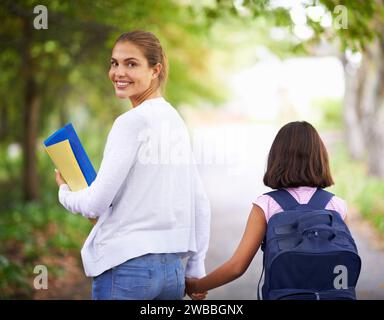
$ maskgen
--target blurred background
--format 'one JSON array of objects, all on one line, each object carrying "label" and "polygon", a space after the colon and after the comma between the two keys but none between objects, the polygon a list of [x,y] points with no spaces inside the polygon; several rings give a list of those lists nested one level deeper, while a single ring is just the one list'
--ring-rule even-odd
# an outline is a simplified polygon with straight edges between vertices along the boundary
[{"label": "blurred background", "polygon": [[[68,212],[58,203],[53,164],[43,148],[43,140],[66,123],[72,122],[95,168],[99,168],[106,138],[115,118],[129,109],[131,104],[117,99],[107,76],[112,46],[118,35],[129,30],[142,29],[154,32],[162,42],[170,62],[170,74],[165,96],[178,110],[188,125],[196,158],[212,207],[211,239],[205,267],[210,271],[230,258],[241,238],[253,200],[268,189],[262,183],[269,148],[279,128],[288,121],[303,120],[311,122],[319,131],[329,151],[335,185],[329,190],[347,200],[351,226],[363,263],[358,289],[359,299],[384,299],[384,13],[382,0],[352,1],[323,0],[315,1],[221,0],[103,1],[99,0],[67,1],[1,0],[0,6],[0,299],[90,299],[90,279],[85,277],[79,251],[93,225],[86,219]],[[261,255],[260,251],[246,273],[234,282],[210,292],[207,299],[256,299],[256,289],[261,270]],[[37,266],[46,266],[48,273],[48,289],[36,289],[36,279],[40,270]]]}]

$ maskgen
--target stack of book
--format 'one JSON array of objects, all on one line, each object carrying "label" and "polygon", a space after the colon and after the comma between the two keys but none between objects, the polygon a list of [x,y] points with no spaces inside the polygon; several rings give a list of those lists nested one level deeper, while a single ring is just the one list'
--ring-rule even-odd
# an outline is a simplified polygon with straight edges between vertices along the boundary
[{"label": "stack of book", "polygon": [[71,190],[72,191],[77,191],[85,188],[90,185],[96,179],[96,172],[84,149],[72,124],[70,123],[54,133],[45,140],[44,143],[45,148],[52,160]]}]

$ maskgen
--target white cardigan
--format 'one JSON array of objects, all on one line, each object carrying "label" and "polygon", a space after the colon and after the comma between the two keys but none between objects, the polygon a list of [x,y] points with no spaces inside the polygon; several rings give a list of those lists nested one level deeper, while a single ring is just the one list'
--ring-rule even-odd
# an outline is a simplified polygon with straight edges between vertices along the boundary
[{"label": "white cardigan", "polygon": [[188,131],[183,121],[176,110],[162,98],[152,98],[116,118],[108,137],[102,161],[95,181],[88,188],[72,193],[66,184],[61,185],[59,191],[59,201],[65,208],[73,213],[80,213],[86,217],[100,217],[84,244],[81,253],[86,276],[96,276],[107,270],[124,262],[129,259],[149,253],[179,253],[184,257],[189,256],[186,266],[186,277],[201,277],[205,275],[204,259],[208,248],[210,228],[210,206],[194,161]]}]

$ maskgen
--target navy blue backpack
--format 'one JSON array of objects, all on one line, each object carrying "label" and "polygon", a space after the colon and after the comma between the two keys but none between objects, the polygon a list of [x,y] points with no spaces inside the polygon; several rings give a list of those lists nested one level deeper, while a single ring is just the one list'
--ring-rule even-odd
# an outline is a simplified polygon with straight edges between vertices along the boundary
[{"label": "navy blue backpack", "polygon": [[260,300],[260,293],[259,288],[262,276],[265,270],[264,283],[262,289],[262,298],[268,300],[284,299],[317,300],[356,299],[355,287],[360,273],[361,261],[354,241],[348,228],[338,212],[331,210],[326,210],[325,207],[334,195],[324,190],[319,188],[314,194],[308,204],[299,204],[289,192],[283,189],[267,193],[282,207],[283,211],[272,216],[268,222],[266,235],[261,247],[264,252],[263,263],[263,270],[258,287],[258,296]]}]

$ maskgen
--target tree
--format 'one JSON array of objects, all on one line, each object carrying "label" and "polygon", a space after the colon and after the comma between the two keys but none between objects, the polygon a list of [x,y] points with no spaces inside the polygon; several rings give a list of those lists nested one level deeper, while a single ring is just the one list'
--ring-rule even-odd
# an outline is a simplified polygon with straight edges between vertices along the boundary
[{"label": "tree", "polygon": [[[343,64],[345,72],[345,89],[344,108],[343,112],[345,124],[347,146],[352,157],[360,159],[367,155],[369,173],[384,179],[384,131],[382,127],[384,120],[384,11],[383,0],[354,1],[326,0],[314,0],[309,2],[304,1],[300,4],[306,9],[307,26],[312,29],[313,35],[309,40],[301,41],[301,45],[309,52],[313,51],[313,48],[317,46],[320,40],[338,44],[339,50],[336,56],[340,58]],[[254,17],[267,14],[271,15],[271,1],[243,1],[242,5],[252,12]],[[332,20],[331,26],[327,27],[323,25],[321,19],[314,19],[307,13],[314,9],[325,8],[324,15],[328,15]],[[361,63],[357,65],[350,60],[351,53],[361,53]],[[237,15],[240,11],[229,1],[217,1],[217,3],[225,3]],[[292,29],[294,23],[290,21],[287,28]],[[288,5],[281,9],[286,12],[290,10]],[[274,13],[279,8],[274,7]]]},{"label": "tree", "polygon": [[[336,6],[342,4],[348,13],[348,22],[345,29],[341,28],[337,29],[335,33],[340,42],[343,54],[342,59],[345,72],[345,81],[344,116],[348,149],[353,158],[362,159],[366,152],[369,173],[380,178],[384,178],[384,164],[382,160],[384,156],[384,132],[382,128],[384,121],[384,31],[384,12],[383,1],[346,1],[342,2],[336,1],[321,1],[329,11],[333,11]],[[361,54],[361,62],[356,64],[347,56],[351,56],[351,52],[357,52]]]},{"label": "tree", "polygon": [[[2,78],[6,82],[7,93],[11,98],[5,98],[5,110],[16,109],[21,115],[21,123],[11,123],[21,131],[18,137],[23,147],[23,192],[25,201],[37,200],[39,187],[36,166],[36,142],[39,134],[41,109],[42,103],[50,98],[52,84],[63,84],[67,79],[70,69],[67,63],[60,63],[60,57],[65,56],[75,62],[71,65],[76,65],[75,61],[83,59],[91,55],[97,43],[105,40],[110,27],[92,21],[86,22],[81,22],[80,18],[87,8],[78,7],[79,13],[66,4],[54,0],[50,5],[56,9],[48,12],[54,22],[53,26],[46,30],[35,29],[33,23],[35,18],[33,9],[38,2],[32,1],[20,1],[16,3],[11,1],[3,1],[1,5],[1,11],[4,28],[0,34],[0,41],[8,53],[8,57],[17,59],[16,68],[8,69],[8,74],[13,76]],[[63,21],[73,20],[72,28]],[[80,33],[74,28],[79,25],[81,26]],[[60,37],[55,37],[54,32],[60,33]],[[15,77],[15,82],[9,81]],[[10,60],[5,59],[5,63]],[[17,93],[17,97],[12,96]]]}]

